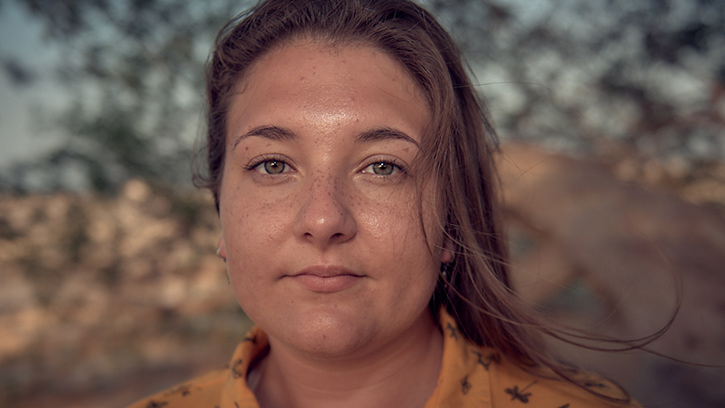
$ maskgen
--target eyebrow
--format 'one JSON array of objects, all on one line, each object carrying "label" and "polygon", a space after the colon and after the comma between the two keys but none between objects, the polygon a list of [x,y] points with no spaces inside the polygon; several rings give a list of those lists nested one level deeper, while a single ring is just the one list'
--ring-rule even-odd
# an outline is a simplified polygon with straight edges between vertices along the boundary
[{"label": "eyebrow", "polygon": [[[298,136],[293,132],[289,130],[275,126],[260,126],[252,129],[236,138],[232,147],[233,151],[242,140],[252,136],[255,136],[277,141],[293,141],[298,139]],[[354,142],[359,143],[390,140],[404,140],[414,145],[420,149],[419,143],[414,139],[402,131],[393,128],[383,127],[366,131],[360,134],[355,138]]]},{"label": "eyebrow", "polygon": [[272,140],[280,141],[295,140],[297,139],[297,134],[286,129],[275,126],[259,126],[261,127],[256,127],[236,138],[231,149],[234,150],[241,141],[251,136],[256,136]]},{"label": "eyebrow", "polygon": [[419,143],[414,139],[405,133],[393,128],[383,127],[385,128],[378,128],[366,131],[358,135],[355,140],[356,143],[395,139],[407,141],[420,149]]}]

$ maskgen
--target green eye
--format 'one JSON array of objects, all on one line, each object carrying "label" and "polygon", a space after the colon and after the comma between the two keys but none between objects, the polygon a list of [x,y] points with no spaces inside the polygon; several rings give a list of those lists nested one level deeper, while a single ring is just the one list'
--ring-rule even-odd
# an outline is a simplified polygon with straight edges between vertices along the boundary
[{"label": "green eye", "polygon": [[267,174],[280,174],[285,171],[286,165],[284,162],[273,160],[269,160],[262,163],[264,170]]},{"label": "green eye", "polygon": [[395,165],[385,162],[381,162],[377,163],[371,164],[372,170],[374,174],[379,175],[391,175],[395,169]]},{"label": "green eye", "polygon": [[400,174],[406,174],[405,167],[404,167],[391,160],[389,161],[382,160],[380,161],[375,161],[367,165],[362,171],[363,173],[372,174],[378,176],[394,176]]}]

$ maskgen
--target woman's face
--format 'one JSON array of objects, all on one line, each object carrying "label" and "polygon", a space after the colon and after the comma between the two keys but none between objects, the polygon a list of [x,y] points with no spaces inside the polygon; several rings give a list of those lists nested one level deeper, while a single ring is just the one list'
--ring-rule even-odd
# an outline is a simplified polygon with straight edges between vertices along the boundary
[{"label": "woman's face", "polygon": [[[268,333],[271,342],[314,355],[343,356],[378,349],[391,341],[431,323],[426,308],[435,286],[441,260],[450,260],[450,253],[439,251],[440,235],[433,227],[439,214],[434,202],[433,183],[428,182],[419,196],[410,166],[419,151],[419,146],[430,114],[422,94],[402,66],[378,50],[363,46],[332,47],[304,40],[277,49],[260,59],[244,78],[230,106],[223,178],[220,193],[220,213],[223,235],[220,243],[226,256],[231,285],[240,304],[253,321]],[[419,200],[422,195],[423,220],[430,242],[426,242],[421,226]]]}]

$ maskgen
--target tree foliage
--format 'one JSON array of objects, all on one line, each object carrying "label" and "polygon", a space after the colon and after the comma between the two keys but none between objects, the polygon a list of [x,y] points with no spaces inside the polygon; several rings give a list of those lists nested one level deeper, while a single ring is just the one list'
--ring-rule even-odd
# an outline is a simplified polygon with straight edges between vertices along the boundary
[{"label": "tree foliage", "polygon": [[[725,158],[723,130],[725,67],[725,9],[718,0],[554,0],[535,2],[519,0],[429,0],[424,2],[451,30],[467,54],[503,136],[509,138],[554,142],[580,149],[600,149],[604,140],[629,145],[645,156],[664,157],[678,154],[699,161]],[[45,158],[14,167],[0,186],[20,188],[30,175],[42,173],[47,186],[61,188],[69,174],[81,175],[90,187],[103,191],[112,190],[131,176],[177,183],[189,179],[189,160],[203,107],[202,71],[213,36],[226,20],[250,4],[239,0],[192,2],[181,0],[14,0],[44,24],[47,38],[65,51],[56,73],[75,101],[58,115],[58,123],[66,130],[66,144]],[[5,72],[19,82],[31,82],[35,76],[23,69],[22,61],[5,61]]]},{"label": "tree foliage", "polygon": [[644,156],[659,158],[678,155],[694,161],[725,159],[725,97],[725,8],[719,0],[608,0],[604,1],[568,0],[541,2],[494,0],[481,2],[462,0],[430,0],[431,7],[445,20],[466,51],[482,82],[481,89],[487,96],[504,135],[519,139],[552,141],[590,150],[601,148],[603,143],[614,141],[631,146]]},{"label": "tree foliage", "polygon": [[194,139],[198,132],[203,103],[203,66],[215,34],[226,21],[245,6],[244,2],[228,0],[193,2],[178,0],[17,0],[30,14],[44,23],[46,38],[65,51],[54,73],[73,99],[69,107],[58,113],[56,121],[65,132],[64,146],[38,160],[17,166],[11,170],[12,178],[4,183],[19,189],[29,177],[42,173],[47,188],[62,188],[69,176],[82,177],[91,188],[101,191],[112,191],[129,178],[134,177],[175,183],[186,182],[191,178],[189,160]]}]

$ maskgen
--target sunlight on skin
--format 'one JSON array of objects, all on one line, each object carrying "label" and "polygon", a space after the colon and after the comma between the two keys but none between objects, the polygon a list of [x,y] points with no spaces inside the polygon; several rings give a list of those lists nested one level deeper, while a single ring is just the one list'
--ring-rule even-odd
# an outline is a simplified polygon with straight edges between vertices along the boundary
[{"label": "sunlight on skin", "polygon": [[[271,351],[254,375],[264,377],[257,393],[261,399],[298,392],[316,400],[335,401],[328,393],[346,390],[346,396],[365,398],[390,394],[391,387],[434,390],[440,362],[442,340],[427,307],[437,280],[440,262],[451,254],[428,249],[440,247],[441,235],[429,232],[430,243],[424,239],[419,218],[415,175],[408,173],[428,124],[429,111],[425,100],[402,66],[377,50],[361,46],[334,48],[310,42],[300,42],[271,52],[254,65],[231,104],[226,159],[220,198],[220,216],[223,230],[222,245],[233,289],[243,310],[270,336]],[[437,212],[426,199],[423,212],[425,228],[437,224]],[[397,379],[397,373],[410,372],[412,366],[422,375],[416,381]],[[429,394],[405,399],[400,404],[423,404]],[[423,195],[433,195],[430,186]],[[382,168],[389,173],[375,173]]]}]

